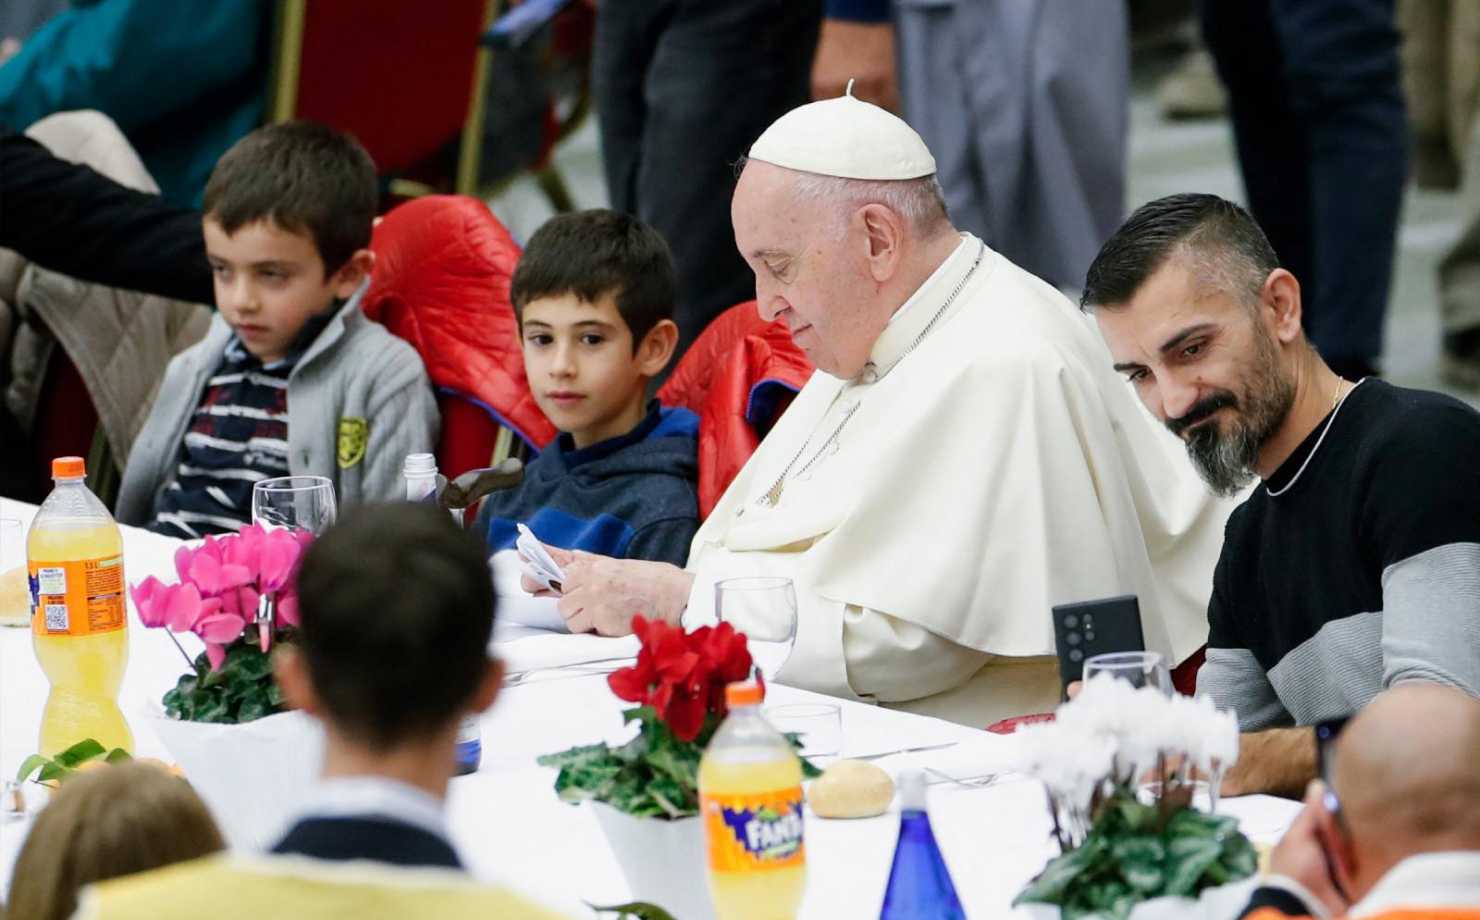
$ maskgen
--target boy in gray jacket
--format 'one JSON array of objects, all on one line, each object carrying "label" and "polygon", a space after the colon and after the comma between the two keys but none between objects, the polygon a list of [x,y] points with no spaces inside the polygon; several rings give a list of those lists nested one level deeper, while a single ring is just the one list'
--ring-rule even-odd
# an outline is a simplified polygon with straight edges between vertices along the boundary
[{"label": "boy in gray jacket", "polygon": [[315,122],[293,122],[262,127],[235,144],[218,163],[205,190],[203,229],[219,313],[204,340],[171,361],[152,411],[128,458],[117,507],[118,520],[184,539],[231,531],[251,522],[252,484],[279,475],[321,475],[333,480],[339,505],[400,497],[399,467],[408,453],[433,451],[440,419],[424,368],[413,348],[361,314],[360,305],[375,257],[368,247],[378,200],[377,177],[370,157],[354,139]]}]

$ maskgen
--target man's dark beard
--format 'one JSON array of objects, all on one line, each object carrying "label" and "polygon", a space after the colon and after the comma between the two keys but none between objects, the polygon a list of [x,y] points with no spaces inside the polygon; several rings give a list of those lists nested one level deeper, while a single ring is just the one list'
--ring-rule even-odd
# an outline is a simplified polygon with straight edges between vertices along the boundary
[{"label": "man's dark beard", "polygon": [[1229,497],[1236,494],[1256,478],[1254,469],[1261,446],[1279,427],[1293,404],[1294,384],[1282,376],[1273,343],[1260,335],[1255,364],[1242,401],[1226,390],[1215,393],[1198,402],[1179,418],[1167,420],[1166,426],[1178,437],[1222,408],[1234,409],[1227,431],[1221,431],[1217,420],[1211,420],[1194,431],[1185,441],[1189,456],[1211,490],[1219,496]]}]

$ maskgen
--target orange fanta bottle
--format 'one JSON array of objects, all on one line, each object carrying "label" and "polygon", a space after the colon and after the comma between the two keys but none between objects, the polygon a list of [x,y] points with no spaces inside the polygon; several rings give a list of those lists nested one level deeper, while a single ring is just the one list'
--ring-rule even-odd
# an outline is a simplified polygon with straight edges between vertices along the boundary
[{"label": "orange fanta bottle", "polygon": [[27,548],[33,642],[37,658],[51,685],[41,724],[39,751],[48,757],[88,737],[110,748],[133,749],[133,736],[116,702],[128,658],[128,642],[121,532],[104,504],[86,487],[84,460],[67,456],[53,461],[54,489],[41,506],[28,533]]},{"label": "orange fanta bottle", "polygon": [[757,682],[732,683],[725,689],[729,715],[714,735],[704,753],[699,770],[700,807],[707,839],[710,891],[718,920],[793,920],[799,908],[805,885],[805,866],[802,773],[800,762],[788,741],[766,721],[759,710],[764,691]]}]

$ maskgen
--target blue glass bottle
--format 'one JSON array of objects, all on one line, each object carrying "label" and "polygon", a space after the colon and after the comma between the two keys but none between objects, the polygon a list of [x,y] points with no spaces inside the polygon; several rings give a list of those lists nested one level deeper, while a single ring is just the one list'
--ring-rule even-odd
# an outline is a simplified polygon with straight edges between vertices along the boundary
[{"label": "blue glass bottle", "polygon": [[477,771],[480,765],[482,752],[480,727],[478,717],[474,715],[465,717],[460,724],[456,748],[456,775],[466,775]]},{"label": "blue glass bottle", "polygon": [[924,777],[919,770],[901,771],[898,781],[901,820],[898,840],[881,913],[880,920],[964,920],[965,915],[939,848],[934,837],[927,812]]}]

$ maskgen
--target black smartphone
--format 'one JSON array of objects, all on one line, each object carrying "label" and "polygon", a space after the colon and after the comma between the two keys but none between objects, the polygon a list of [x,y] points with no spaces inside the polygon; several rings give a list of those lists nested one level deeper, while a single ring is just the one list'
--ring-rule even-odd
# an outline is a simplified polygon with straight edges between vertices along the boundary
[{"label": "black smartphone", "polygon": [[[1318,775],[1329,792],[1333,788],[1332,773],[1334,766],[1334,743],[1351,717],[1343,717],[1317,723],[1314,729],[1315,733]],[[1328,797],[1334,802],[1334,793]]]},{"label": "black smartphone", "polygon": [[1125,595],[1105,599],[1059,605],[1052,608],[1057,652],[1062,683],[1065,693],[1070,683],[1081,680],[1084,662],[1095,655],[1117,652],[1145,651],[1137,596]]}]

